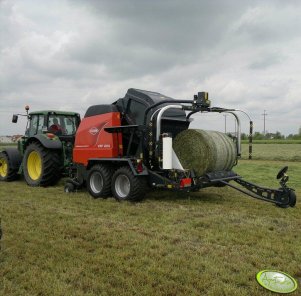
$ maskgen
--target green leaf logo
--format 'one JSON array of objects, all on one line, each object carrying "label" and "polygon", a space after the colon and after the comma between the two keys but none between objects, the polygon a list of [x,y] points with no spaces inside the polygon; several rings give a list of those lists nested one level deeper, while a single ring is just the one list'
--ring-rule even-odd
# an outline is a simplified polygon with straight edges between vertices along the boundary
[{"label": "green leaf logo", "polygon": [[294,278],[287,274],[283,272],[274,270],[264,270],[259,272],[256,276],[256,278],[259,284],[265,288],[271,291],[279,293],[290,293],[296,290],[298,286],[298,285]]}]

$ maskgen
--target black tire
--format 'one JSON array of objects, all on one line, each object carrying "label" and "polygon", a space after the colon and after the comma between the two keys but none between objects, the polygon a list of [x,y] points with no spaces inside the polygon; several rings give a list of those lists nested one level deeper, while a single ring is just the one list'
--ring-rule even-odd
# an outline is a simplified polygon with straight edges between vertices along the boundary
[{"label": "black tire", "polygon": [[26,149],[24,155],[23,163],[24,173],[24,178],[28,185],[33,186],[48,186],[53,185],[60,179],[61,175],[60,167],[61,165],[61,161],[58,152],[54,150],[48,149],[43,146],[38,142],[34,142],[29,145]]},{"label": "black tire", "polygon": [[283,208],[294,207],[296,204],[296,193],[292,190],[290,190],[289,193],[289,204],[282,205],[280,204],[276,204],[278,207]]},{"label": "black tire", "polygon": [[99,198],[100,197],[105,198],[111,196],[112,196],[111,189],[112,170],[108,167],[103,165],[94,165],[90,170],[88,174],[87,181],[87,188],[91,196],[95,198]]},{"label": "black tire", "polygon": [[0,181],[4,181],[8,182],[16,180],[18,177],[18,169],[13,168],[12,161],[9,157],[5,152],[0,152]]},{"label": "black tire", "polygon": [[75,192],[75,185],[69,182],[67,182],[64,187],[64,192],[66,193],[70,193]]},{"label": "black tire", "polygon": [[295,191],[291,190],[290,191],[290,206],[293,207],[296,205],[296,199],[297,199]]},{"label": "black tire", "polygon": [[147,179],[143,176],[135,176],[132,172],[129,167],[120,167],[114,174],[112,180],[112,192],[115,198],[119,201],[125,200],[134,201],[141,201],[144,197],[147,191]]}]

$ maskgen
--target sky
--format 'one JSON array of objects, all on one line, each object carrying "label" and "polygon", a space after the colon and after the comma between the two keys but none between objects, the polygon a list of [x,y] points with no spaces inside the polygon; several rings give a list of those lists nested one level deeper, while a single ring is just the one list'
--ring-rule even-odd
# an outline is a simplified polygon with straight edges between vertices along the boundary
[{"label": "sky", "polygon": [[[254,130],[264,132],[263,114],[266,109],[266,131],[271,132],[279,131],[284,134],[297,133],[301,124],[301,33],[301,1],[295,0],[279,1],[215,0],[164,0],[50,0],[46,1],[32,0],[0,0],[0,135],[10,135],[24,132],[26,120],[22,117],[17,124],[11,123],[12,113],[24,113],[24,106],[29,105],[31,111],[54,109],[79,112],[83,115],[90,105],[111,103],[124,96],[128,88],[135,88],[155,91],[177,99],[191,99],[199,91],[208,91],[213,106],[245,110],[254,122]],[[234,118],[217,114],[197,114],[191,127],[224,131],[226,122],[226,132],[234,130]],[[248,132],[248,119],[242,114],[242,132]]]}]

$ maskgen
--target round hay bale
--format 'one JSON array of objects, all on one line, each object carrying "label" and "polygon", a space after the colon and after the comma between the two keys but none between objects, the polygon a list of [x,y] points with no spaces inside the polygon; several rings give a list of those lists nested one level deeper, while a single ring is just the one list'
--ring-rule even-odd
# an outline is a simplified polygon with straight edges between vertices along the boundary
[{"label": "round hay bale", "polygon": [[173,148],[179,159],[182,165],[186,169],[194,169],[197,175],[201,176],[209,172],[221,171],[223,170],[227,171],[232,169],[236,161],[237,153],[235,144],[230,137],[223,133],[215,131],[209,131],[193,129],[190,129],[183,131],[177,135],[173,142]]}]

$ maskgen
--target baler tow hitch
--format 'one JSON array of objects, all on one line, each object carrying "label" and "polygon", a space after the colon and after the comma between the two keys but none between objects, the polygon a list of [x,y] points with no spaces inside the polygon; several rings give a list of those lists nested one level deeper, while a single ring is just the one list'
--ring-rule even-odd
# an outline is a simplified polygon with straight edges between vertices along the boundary
[{"label": "baler tow hitch", "polygon": [[285,208],[290,207],[294,207],[296,203],[296,195],[294,189],[287,187],[286,183],[289,181],[289,177],[286,173],[289,167],[285,166],[285,167],[281,169],[278,173],[276,178],[281,180],[279,182],[281,188],[277,189],[272,189],[264,187],[259,186],[250,182],[246,181],[241,178],[232,179],[239,184],[247,190],[242,189],[233,185],[226,181],[220,179],[220,183],[231,187],[237,190],[254,198],[262,200],[273,203],[280,207]]}]

